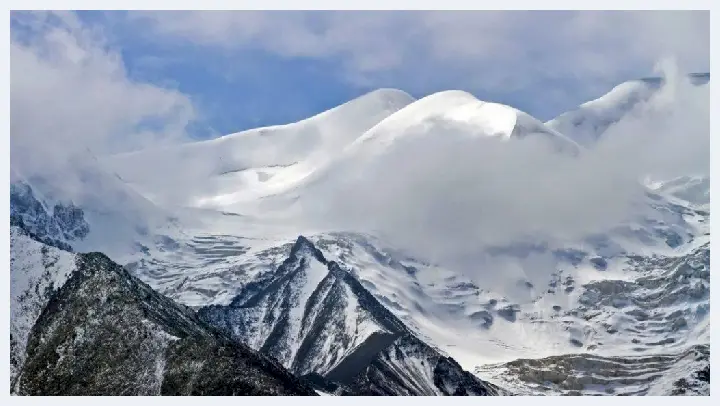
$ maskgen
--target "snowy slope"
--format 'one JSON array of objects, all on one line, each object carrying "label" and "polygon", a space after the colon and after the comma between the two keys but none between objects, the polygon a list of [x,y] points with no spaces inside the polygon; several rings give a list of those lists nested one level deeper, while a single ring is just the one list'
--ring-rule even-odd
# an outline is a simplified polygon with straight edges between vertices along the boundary
[{"label": "snowy slope", "polygon": [[381,120],[415,100],[409,94],[393,89],[379,89],[337,107],[296,123],[254,129],[224,136],[215,139],[155,150],[147,150],[111,157],[105,162],[125,179],[155,201],[167,204],[176,204],[181,201],[184,205],[214,207],[232,202],[255,198],[281,190],[289,184],[299,181]]},{"label": "snowy slope", "polygon": [[[654,262],[641,256],[623,254],[616,257],[599,257],[596,253],[570,249],[539,248],[549,254],[535,253],[542,261],[535,263],[517,256],[511,251],[492,253],[496,260],[486,272],[506,273],[505,278],[497,278],[489,274],[466,275],[421,259],[421,254],[409,255],[381,245],[378,240],[356,235],[326,235],[318,237],[318,245],[328,252],[328,257],[355,269],[356,277],[389,309],[419,334],[452,355],[467,369],[473,364],[511,359],[520,356],[532,357],[576,351],[580,348],[595,352],[607,351],[617,354],[652,350],[652,336],[659,340],[672,338],[680,346],[692,341],[703,342],[707,305],[707,247],[687,253],[679,252],[661,261]],[[649,336],[640,331],[625,331],[621,334],[605,333],[607,326],[625,320],[622,311],[633,313],[632,306],[624,304],[626,300],[634,300],[642,306],[662,292],[667,295],[664,308],[653,304],[655,313],[645,319],[657,324]],[[697,276],[678,280],[678,285],[671,287],[659,282],[668,278],[676,278],[688,267],[695,267]],[[592,298],[599,290],[613,287],[616,296],[609,297],[606,306]],[[552,265],[546,273],[531,268],[545,265],[548,260]],[[600,303],[599,307],[588,307],[588,303]],[[591,323],[582,318],[593,316]],[[627,341],[618,342],[620,336]]]}]

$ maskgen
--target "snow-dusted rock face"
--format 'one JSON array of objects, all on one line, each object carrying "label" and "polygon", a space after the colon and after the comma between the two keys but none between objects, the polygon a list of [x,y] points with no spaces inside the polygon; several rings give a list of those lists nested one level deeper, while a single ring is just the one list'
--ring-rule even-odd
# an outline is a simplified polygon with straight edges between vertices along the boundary
[{"label": "snow-dusted rock face", "polygon": [[658,396],[691,395],[710,396],[710,378],[709,345],[698,345],[681,352],[658,355],[642,355],[622,357],[605,357],[585,353],[571,354],[538,359],[520,359],[504,364],[479,367],[476,371],[479,375],[488,378],[519,395],[643,395]]},{"label": "snow-dusted rock face", "polygon": [[157,293],[101,254],[70,254],[35,241],[20,229],[13,227],[11,234],[11,392],[22,395],[315,395],[314,391],[298,380],[276,363],[221,334],[201,321],[193,311]]},{"label": "snow-dusted rock face", "polygon": [[298,376],[317,374],[355,394],[408,395],[488,395],[497,393],[495,388],[484,383],[465,371],[454,361],[449,359],[418,339],[347,271],[336,263],[327,261],[324,256],[309,240],[301,236],[292,247],[289,256],[271,277],[257,282],[226,306],[216,305],[199,310],[201,317],[231,334],[235,338],[276,359]]},{"label": "snow-dusted rock face", "polygon": [[[288,368],[301,375],[312,372],[325,374],[337,366],[373,334],[392,337],[404,330],[390,315],[378,314],[373,316],[373,309],[368,309],[374,299],[362,290],[355,292],[344,270],[328,263],[322,254],[302,236],[292,248],[289,257],[269,280],[263,281],[264,288],[238,297],[228,307],[220,306],[202,309],[201,313],[214,324],[225,327],[234,335],[254,348],[271,354]],[[380,307],[375,312],[388,312]]]},{"label": "snow-dusted rock face", "polygon": [[10,291],[11,295],[10,308],[10,343],[11,389],[14,390],[18,374],[25,362],[27,341],[31,331],[41,313],[54,293],[63,286],[67,278],[76,270],[75,255],[52,246],[46,245],[31,238],[27,232],[16,226],[11,226],[10,235],[10,270]]},{"label": "snow-dusted rock face", "polygon": [[17,182],[10,185],[10,217],[11,223],[51,245],[61,247],[67,250],[71,248],[70,242],[82,239],[89,233],[89,226],[84,217],[84,213],[82,209],[72,204],[64,205],[57,203],[52,207],[46,207],[34,194],[33,190],[27,183]]}]

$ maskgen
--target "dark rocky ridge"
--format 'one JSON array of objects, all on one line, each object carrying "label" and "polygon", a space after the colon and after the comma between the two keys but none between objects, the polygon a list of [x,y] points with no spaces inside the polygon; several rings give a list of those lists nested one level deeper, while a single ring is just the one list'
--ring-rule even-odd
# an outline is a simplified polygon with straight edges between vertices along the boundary
[{"label": "dark rocky ridge", "polygon": [[313,390],[272,360],[231,339],[199,319],[191,309],[177,304],[156,292],[101,253],[77,254],[77,269],[66,282],[49,300],[32,329],[27,344],[27,355],[18,377],[17,394],[26,395],[316,395]]}]

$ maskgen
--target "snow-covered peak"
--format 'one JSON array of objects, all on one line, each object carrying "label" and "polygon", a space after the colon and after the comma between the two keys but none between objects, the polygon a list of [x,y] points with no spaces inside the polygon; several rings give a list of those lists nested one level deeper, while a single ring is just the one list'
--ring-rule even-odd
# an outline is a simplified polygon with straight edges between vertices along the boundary
[{"label": "snow-covered peak", "polygon": [[399,137],[409,129],[416,130],[419,126],[428,128],[433,125],[453,126],[460,127],[466,135],[497,137],[504,139],[527,136],[533,134],[542,134],[570,147],[577,147],[574,143],[558,133],[544,126],[542,122],[523,112],[510,106],[492,102],[481,101],[468,92],[457,90],[449,90],[432,94],[414,102],[380,122],[351,145],[349,149],[356,148],[360,145],[371,141],[386,145]]},{"label": "snow-covered peak", "polygon": [[[574,142],[545,126],[542,122],[519,110],[503,104],[482,101],[466,91],[451,90],[436,93],[415,101],[381,121],[336,155],[325,165],[317,167],[314,171],[291,187],[274,194],[274,198],[263,201],[264,208],[280,207],[297,202],[296,197],[301,196],[300,200],[317,198],[322,200],[339,194],[339,190],[353,189],[352,182],[358,181],[365,185],[387,184],[388,176],[404,173],[408,170],[400,162],[433,162],[439,172],[446,169],[443,160],[449,159],[465,147],[482,149],[485,142],[492,144],[513,139],[532,138],[547,141],[547,146],[559,152],[574,155],[580,151],[580,147]],[[416,181],[428,175],[411,171],[406,178],[408,182]],[[299,205],[312,206],[316,204],[303,201]]]},{"label": "snow-covered peak", "polygon": [[306,258],[313,258],[322,263],[323,264],[327,264],[327,261],[321,252],[314,246],[312,242],[305,237],[300,235],[292,247],[290,253],[290,258],[295,259],[303,257]]},{"label": "snow-covered peak", "polygon": [[538,136],[550,141],[558,150],[573,153],[579,151],[579,146],[531,116],[510,106],[479,100],[471,94],[460,90],[442,91],[417,100],[405,92],[394,89],[378,89],[329,110],[295,123],[254,129],[228,135],[215,139],[162,149],[141,151],[109,158],[107,164],[144,195],[159,205],[178,205],[236,211],[245,211],[241,207],[268,196],[280,195],[314,181],[339,165],[357,164],[353,156],[382,154],[389,144],[419,132],[436,139],[448,137],[452,139],[495,138],[500,140]]}]

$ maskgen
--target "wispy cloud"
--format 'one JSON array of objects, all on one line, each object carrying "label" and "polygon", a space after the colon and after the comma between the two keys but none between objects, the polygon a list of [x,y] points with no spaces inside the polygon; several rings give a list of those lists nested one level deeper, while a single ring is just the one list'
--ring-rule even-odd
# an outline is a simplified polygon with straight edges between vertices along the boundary
[{"label": "wispy cloud", "polygon": [[74,153],[88,149],[98,154],[131,150],[152,144],[176,142],[186,139],[185,126],[194,118],[194,107],[187,96],[174,90],[132,80],[127,75],[121,54],[107,46],[102,30],[86,24],[70,12],[24,12],[11,14],[11,155],[13,168],[22,166],[24,170],[32,170],[36,166],[61,163]]}]

